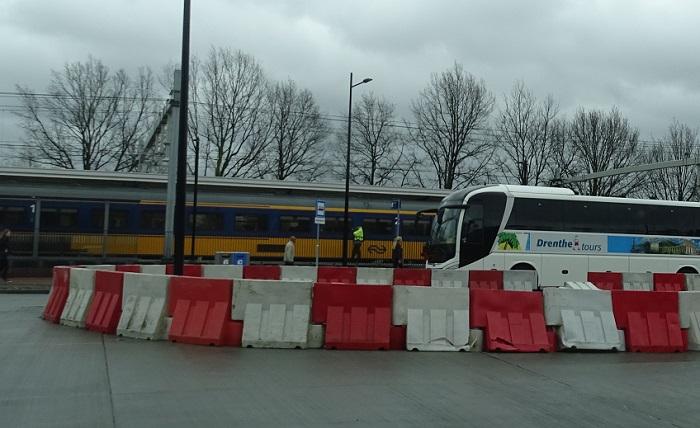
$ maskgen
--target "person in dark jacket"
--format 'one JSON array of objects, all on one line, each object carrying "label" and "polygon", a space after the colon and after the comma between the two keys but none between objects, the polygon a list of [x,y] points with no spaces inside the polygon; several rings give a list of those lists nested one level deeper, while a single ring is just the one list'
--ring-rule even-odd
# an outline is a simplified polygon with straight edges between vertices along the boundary
[{"label": "person in dark jacket", "polygon": [[402,239],[399,235],[393,240],[392,257],[393,268],[402,267],[403,265],[403,256]]},{"label": "person in dark jacket", "polygon": [[2,281],[8,282],[8,278],[9,264],[8,260],[9,250],[9,240],[11,233],[9,229],[5,229],[0,232],[0,277],[4,280]]}]

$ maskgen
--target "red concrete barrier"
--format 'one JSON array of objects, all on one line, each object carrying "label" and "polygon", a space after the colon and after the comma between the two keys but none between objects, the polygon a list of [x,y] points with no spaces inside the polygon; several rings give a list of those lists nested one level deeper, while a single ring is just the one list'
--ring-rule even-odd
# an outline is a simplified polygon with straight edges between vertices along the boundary
[{"label": "red concrete barrier", "polygon": [[123,282],[124,273],[115,271],[97,271],[95,274],[95,281],[94,292],[90,307],[86,316],[86,329],[93,331],[97,331],[106,334],[115,334],[122,310]]},{"label": "red concrete barrier", "polygon": [[681,273],[654,273],[653,276],[654,291],[682,291],[686,290],[686,279],[685,274]]},{"label": "red concrete barrier", "polygon": [[394,268],[393,285],[426,286],[431,286],[431,269],[404,268]]},{"label": "red concrete barrier", "polygon": [[618,329],[624,330],[625,334],[626,350],[633,352],[681,352],[687,350],[687,345],[680,327],[679,314],[679,300],[677,292],[659,292],[620,290],[613,290],[612,295],[613,312]]},{"label": "red concrete barrier", "polygon": [[68,297],[69,290],[70,268],[65,266],[53,267],[52,286],[48,300],[43,313],[43,318],[54,323],[59,323],[64,308]]},{"label": "red concrete barrier", "polygon": [[227,329],[232,327],[230,320],[233,284],[233,280],[184,277],[172,277],[169,284],[169,292],[168,311],[172,318],[172,322],[168,336],[171,341],[205,345],[224,345],[229,339]]},{"label": "red concrete barrier", "polygon": [[503,290],[503,271],[491,270],[471,270],[469,273],[469,289],[480,289]]},{"label": "red concrete barrier", "polygon": [[125,264],[123,265],[117,265],[115,269],[118,272],[125,272],[140,273],[141,271],[141,266],[136,264]]},{"label": "red concrete barrier", "polygon": [[484,328],[484,350],[489,351],[532,352],[547,352],[553,350],[553,345],[546,329],[544,315],[543,296],[540,292],[479,289],[471,289],[470,294],[470,328]]},{"label": "red concrete barrier", "polygon": [[280,266],[276,265],[245,265],[243,268],[243,278],[246,279],[274,280],[280,280],[281,276],[281,271]]},{"label": "red concrete barrier", "polygon": [[366,350],[381,349],[390,349],[391,341],[391,310],[393,289],[389,286],[351,286],[340,284],[315,284],[313,297],[312,312],[314,319],[314,323],[326,323],[324,347],[332,349],[362,349]]},{"label": "red concrete barrier", "polygon": [[390,350],[406,350],[407,325],[395,326],[392,325],[390,332]]},{"label": "red concrete barrier", "polygon": [[322,283],[331,283],[356,284],[357,270],[355,267],[329,267],[319,266],[317,272],[317,282]]},{"label": "red concrete barrier", "polygon": [[[183,267],[183,276],[194,277],[202,277],[202,265],[196,264],[185,264]],[[171,263],[166,266],[166,275],[173,275],[174,267]]]},{"label": "red concrete barrier", "polygon": [[605,290],[623,290],[623,282],[622,273],[616,272],[588,272],[587,276],[587,280],[595,285],[600,289]]}]

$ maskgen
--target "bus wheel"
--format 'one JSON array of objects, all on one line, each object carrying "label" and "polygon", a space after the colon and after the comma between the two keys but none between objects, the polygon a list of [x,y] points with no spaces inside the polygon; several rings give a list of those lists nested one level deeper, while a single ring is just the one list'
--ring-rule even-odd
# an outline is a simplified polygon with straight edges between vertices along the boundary
[{"label": "bus wheel", "polygon": [[677,273],[692,274],[696,274],[699,272],[693,267],[685,266],[680,269],[679,269]]},{"label": "bus wheel", "polygon": [[532,271],[537,270],[531,264],[527,263],[518,263],[512,267],[511,268],[510,270],[525,270]]}]

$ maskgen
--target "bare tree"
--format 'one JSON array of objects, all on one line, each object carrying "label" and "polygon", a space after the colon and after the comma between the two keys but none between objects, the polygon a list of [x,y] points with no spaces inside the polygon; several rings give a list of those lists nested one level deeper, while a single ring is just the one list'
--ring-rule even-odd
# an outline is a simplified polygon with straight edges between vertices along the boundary
[{"label": "bare tree", "polygon": [[192,75],[192,104],[198,106],[189,110],[189,130],[193,143],[197,141],[203,142],[216,176],[247,177],[260,177],[259,163],[270,142],[271,124],[268,117],[267,82],[260,66],[253,57],[240,51],[212,48],[206,61],[201,63],[195,60],[197,70]]},{"label": "bare tree", "polygon": [[551,150],[550,157],[551,161],[548,164],[546,171],[549,185],[554,185],[559,183],[561,179],[567,177],[572,170],[576,158],[576,154],[570,136],[570,124],[564,119],[555,118],[551,123],[549,131],[550,149]]},{"label": "bare tree", "polygon": [[272,127],[270,136],[271,140],[271,146],[259,172],[261,176],[270,175],[279,180],[285,180],[292,177],[302,180],[312,180],[317,178],[325,172],[324,159],[322,144],[329,131],[321,116],[319,108],[311,92],[307,89],[299,90],[292,80],[274,84],[268,95],[270,109],[269,117]]},{"label": "bare tree", "polygon": [[138,77],[134,82],[123,69],[113,73],[99,60],[89,56],[87,62],[67,63],[62,71],[53,71],[47,94],[37,94],[28,88],[17,86],[22,98],[23,110],[18,113],[27,142],[31,147],[31,161],[35,164],[70,169],[97,170],[106,169],[131,171],[137,167],[141,141],[148,132],[155,117],[154,104],[153,75],[149,69],[140,69]]},{"label": "bare tree", "polygon": [[478,80],[463,69],[462,65],[455,63],[453,67],[439,74],[433,74],[429,84],[412,103],[412,112],[416,123],[410,135],[429,159],[435,171],[438,186],[447,189],[475,182],[487,168],[489,159],[493,156],[492,143],[488,137],[477,135],[477,131],[483,128],[493,108],[494,99],[487,89],[483,80]]},{"label": "bare tree", "polygon": [[[574,160],[566,173],[571,176],[598,172],[635,165],[641,162],[642,153],[638,144],[639,131],[631,126],[616,107],[608,113],[601,111],[585,111],[582,107],[576,113],[571,123],[570,136],[574,156]],[[579,193],[591,195],[608,196],[625,196],[642,187],[643,181],[640,173],[599,178],[578,183],[572,185]]]},{"label": "bare tree", "polygon": [[395,106],[383,98],[376,97],[373,93],[364,94],[354,108],[351,145],[351,180],[357,184],[380,185],[386,185],[404,176],[402,163],[406,160],[404,155],[405,143],[393,125]]},{"label": "bare tree", "polygon": [[[647,197],[655,199],[675,200],[682,201],[697,200],[699,196],[696,183],[698,179],[696,166],[685,166],[652,171],[648,172],[648,179],[642,193]],[[651,163],[696,158],[700,158],[700,145],[698,145],[698,130],[692,128],[675,120],[669,127],[667,135],[653,145],[649,150],[646,156],[646,162]]]},{"label": "bare tree", "polygon": [[518,184],[527,185],[540,185],[545,181],[549,163],[554,152],[552,148],[554,143],[552,125],[558,112],[556,104],[550,95],[539,103],[534,95],[527,89],[522,81],[518,81],[514,85],[510,94],[504,98],[504,106],[500,113],[494,134],[498,146],[503,152],[505,160],[501,165],[503,173],[507,179],[515,179]]}]

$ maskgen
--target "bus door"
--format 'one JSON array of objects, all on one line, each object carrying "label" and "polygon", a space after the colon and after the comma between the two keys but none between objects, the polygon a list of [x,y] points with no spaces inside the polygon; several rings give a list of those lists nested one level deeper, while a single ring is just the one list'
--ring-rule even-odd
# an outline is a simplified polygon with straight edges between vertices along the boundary
[{"label": "bus door", "polygon": [[480,193],[468,199],[465,207],[461,231],[459,265],[464,266],[484,258],[490,253],[503,217],[505,207],[506,197],[503,193]]}]

